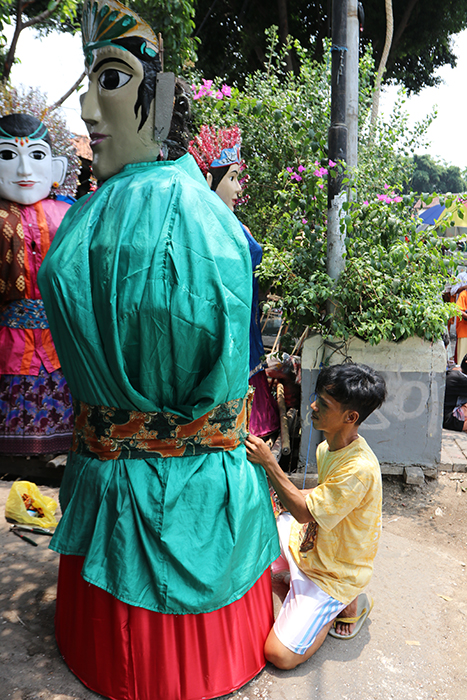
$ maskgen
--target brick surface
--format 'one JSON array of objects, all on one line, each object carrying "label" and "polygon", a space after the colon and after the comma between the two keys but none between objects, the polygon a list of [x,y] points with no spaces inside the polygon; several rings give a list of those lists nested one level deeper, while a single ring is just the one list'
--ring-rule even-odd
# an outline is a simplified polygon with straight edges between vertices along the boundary
[{"label": "brick surface", "polygon": [[421,486],[425,483],[424,470],[420,467],[413,466],[411,467],[406,467],[404,471],[404,478],[406,483],[413,485]]},{"label": "brick surface", "polygon": [[443,430],[442,437],[442,444],[440,466],[440,470],[448,471],[465,472],[467,469],[467,433],[461,433],[447,430]]}]

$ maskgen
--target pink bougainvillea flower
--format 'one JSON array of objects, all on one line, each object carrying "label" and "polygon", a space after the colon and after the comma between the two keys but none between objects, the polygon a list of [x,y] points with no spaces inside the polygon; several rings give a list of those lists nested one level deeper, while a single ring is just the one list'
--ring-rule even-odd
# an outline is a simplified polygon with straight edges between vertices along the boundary
[{"label": "pink bougainvillea flower", "polygon": [[301,181],[302,179],[302,177],[296,173],[294,171],[291,175],[291,179],[298,181]]},{"label": "pink bougainvillea flower", "polygon": [[216,99],[221,100],[222,100],[224,96],[222,92],[218,90],[215,96]]},{"label": "pink bougainvillea flower", "polygon": [[401,202],[402,201],[402,197],[398,195],[394,197],[392,201],[395,203]]},{"label": "pink bougainvillea flower", "polygon": [[320,169],[315,170],[313,174],[317,177],[322,177],[328,174],[328,170],[326,168],[322,167],[318,168]]},{"label": "pink bougainvillea flower", "polygon": [[369,206],[369,202],[370,201],[366,200],[363,202],[363,206]]},{"label": "pink bougainvillea flower", "polygon": [[306,168],[304,166],[300,165],[298,167],[298,172],[302,172],[305,171]]},{"label": "pink bougainvillea flower", "polygon": [[337,163],[333,161],[330,158],[329,160],[329,167],[334,168],[332,167],[336,167]]},{"label": "pink bougainvillea flower", "polygon": [[318,183],[318,187],[321,189],[325,188],[324,187],[324,184],[322,183]]},{"label": "pink bougainvillea flower", "polygon": [[305,224],[303,225],[307,224],[307,219],[303,218],[302,220],[302,224]]},{"label": "pink bougainvillea flower", "polygon": [[286,168],[287,172],[292,173],[293,171],[294,170],[290,167],[288,167]]},{"label": "pink bougainvillea flower", "polygon": [[384,184],[384,189],[388,189],[391,187],[387,184]]},{"label": "pink bougainvillea flower", "polygon": [[231,96],[231,87],[225,84],[223,85],[222,86],[221,91],[224,96],[230,98]]}]

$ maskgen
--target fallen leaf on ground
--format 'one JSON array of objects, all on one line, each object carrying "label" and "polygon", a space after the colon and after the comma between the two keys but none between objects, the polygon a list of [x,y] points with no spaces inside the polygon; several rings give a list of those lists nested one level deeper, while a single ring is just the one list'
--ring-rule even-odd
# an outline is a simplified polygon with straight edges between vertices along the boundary
[{"label": "fallen leaf on ground", "polygon": [[454,599],[450,597],[442,594],[437,594],[438,596],[446,601],[451,601]]}]

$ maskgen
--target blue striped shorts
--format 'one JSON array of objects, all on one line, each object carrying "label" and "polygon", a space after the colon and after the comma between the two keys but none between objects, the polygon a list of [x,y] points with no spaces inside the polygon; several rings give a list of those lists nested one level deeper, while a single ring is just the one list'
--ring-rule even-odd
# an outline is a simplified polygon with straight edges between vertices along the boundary
[{"label": "blue striped shorts", "polygon": [[281,556],[273,563],[272,568],[273,573],[289,569],[290,575],[290,588],[274,625],[274,632],[281,643],[293,652],[302,655],[311,647],[321,629],[330,622],[347,606],[330,596],[322,590],[299,569],[294,560],[288,547],[290,531],[293,519],[289,513],[283,513],[276,519],[281,547]]}]

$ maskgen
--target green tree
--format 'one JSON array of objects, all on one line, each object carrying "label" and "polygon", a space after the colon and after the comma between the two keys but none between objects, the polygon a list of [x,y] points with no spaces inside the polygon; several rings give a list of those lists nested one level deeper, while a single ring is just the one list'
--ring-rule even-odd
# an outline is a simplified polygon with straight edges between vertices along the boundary
[{"label": "green tree", "polygon": [[[15,59],[18,39],[22,31],[27,28],[36,28],[40,34],[45,36],[53,31],[68,32],[72,33],[79,31],[82,6],[81,0],[0,0],[0,71],[3,82],[7,83]],[[196,58],[196,49],[197,40],[192,37],[194,29],[194,0],[122,0],[124,4],[139,14],[154,30],[157,34],[161,33],[164,41],[164,69],[180,73],[189,65],[193,65]],[[4,32],[5,25],[13,25],[15,31],[9,47]],[[73,90],[81,83],[82,76],[73,87]]]},{"label": "green tree", "polygon": [[453,192],[454,193],[461,193],[465,191],[467,187],[467,183],[463,177],[459,167],[450,165],[444,168],[444,172],[440,188],[443,193]]},{"label": "green tree", "polygon": [[[15,0],[1,0],[0,5],[0,70],[3,83],[8,81],[15,58],[18,39],[22,31],[27,28],[34,27],[44,34],[54,30],[70,32],[75,32],[79,28],[76,20],[78,5],[77,0]],[[4,33],[5,25],[14,25],[13,37],[9,46],[7,46],[7,40]]]},{"label": "green tree", "polygon": [[123,3],[139,14],[153,29],[157,34],[161,33],[163,38],[164,56],[164,70],[180,73],[188,66],[193,66],[196,59],[196,47],[199,41],[192,37],[195,29],[194,14],[195,16],[194,0],[137,0],[131,1],[123,0]]},{"label": "green tree", "polygon": [[410,188],[405,188],[406,193],[410,189],[420,192],[459,193],[464,192],[467,187],[467,182],[459,167],[446,164],[438,161],[429,155],[415,155],[413,158],[414,169],[412,178],[410,182]]},{"label": "green tree", "polygon": [[[436,75],[436,69],[444,65],[455,66],[457,59],[452,49],[452,36],[460,32],[467,27],[467,0],[446,0],[442,3],[431,0],[393,0],[394,34],[385,77],[386,82],[395,82],[404,85],[409,92],[418,93],[423,87],[437,85],[442,79]],[[380,2],[371,0],[364,3],[366,19],[363,35],[363,45],[371,42],[377,63],[381,54],[384,43],[385,19]]]},{"label": "green tree", "polygon": [[[316,2],[297,0],[279,0],[275,4],[264,0],[197,0],[195,17],[196,33],[200,40],[198,68],[208,77],[219,76],[230,83],[243,82],[248,74],[264,67],[267,53],[264,30],[273,24],[279,26],[279,35],[283,46],[288,33],[299,40],[303,46],[311,50],[313,59],[321,61],[325,55],[325,39],[331,36],[330,2],[323,0]],[[440,3],[435,0],[393,0],[394,36],[384,79],[402,84],[410,91],[417,92],[424,86],[437,84],[440,79],[434,74],[437,68],[444,65],[455,65],[456,59],[451,46],[451,36],[467,28],[467,0],[450,0]],[[384,3],[380,0],[365,0],[365,20],[361,46],[373,45],[375,61],[378,65],[384,45],[386,26]],[[298,56],[292,51],[292,60],[287,66],[298,70]]]}]

